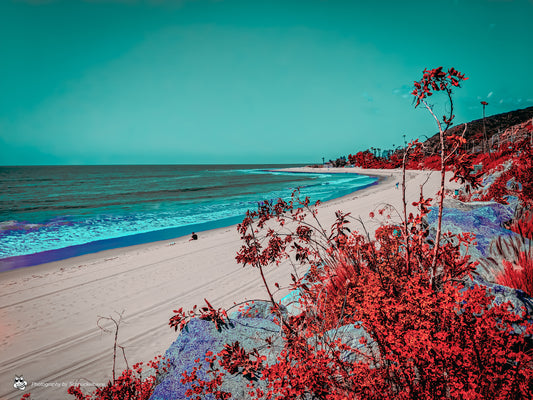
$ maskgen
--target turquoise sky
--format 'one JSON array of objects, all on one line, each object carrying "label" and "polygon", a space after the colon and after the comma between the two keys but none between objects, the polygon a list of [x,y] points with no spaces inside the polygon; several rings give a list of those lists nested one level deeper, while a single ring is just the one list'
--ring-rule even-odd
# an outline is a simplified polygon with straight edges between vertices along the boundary
[{"label": "turquoise sky", "polygon": [[[54,164],[215,163],[312,163],[372,147],[387,148],[403,143],[403,133],[408,139],[436,133],[436,125],[427,112],[413,108],[410,90],[425,67],[454,66],[470,78],[455,94],[457,123],[482,117],[481,99],[488,102],[487,115],[533,106],[533,1],[463,0],[421,1],[268,1],[198,0],[106,1],[2,0],[0,8],[0,165]],[[434,96],[437,105],[445,99]]]}]

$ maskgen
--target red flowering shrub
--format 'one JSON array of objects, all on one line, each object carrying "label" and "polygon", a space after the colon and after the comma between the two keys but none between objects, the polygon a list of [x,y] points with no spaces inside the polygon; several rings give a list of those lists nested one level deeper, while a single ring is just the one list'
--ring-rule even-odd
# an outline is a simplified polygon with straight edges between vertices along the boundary
[{"label": "red flowering shrub", "polygon": [[[219,390],[222,380],[226,373],[220,371],[220,368],[216,367],[215,362],[217,359],[217,355],[213,355],[213,352],[208,351],[205,356],[205,361],[209,364],[210,368],[205,372],[206,379],[201,378],[199,373],[202,369],[202,365],[199,358],[194,361],[198,364],[191,372],[183,371],[181,382],[183,384],[191,383],[191,388],[186,391],[187,398],[193,398],[197,400],[204,398],[199,395],[204,395],[211,394],[215,396],[215,399],[224,400],[231,398],[231,394],[225,391]],[[237,372],[228,367],[228,373],[233,373]]]},{"label": "red flowering shrub", "polygon": [[503,269],[496,277],[496,281],[500,284],[521,290],[533,297],[533,249],[532,245],[533,233],[533,211],[523,211],[519,217],[514,220],[509,224],[508,228],[519,235],[512,238],[499,238],[496,242],[496,252],[502,256]]},{"label": "red flowering shrub", "polygon": [[479,200],[494,200],[506,204],[505,196],[517,196],[524,207],[533,207],[533,147],[529,144],[529,140],[525,138],[509,146],[514,152],[504,159],[510,163],[510,167],[501,174],[490,186],[488,190]]},{"label": "red flowering shrub", "polygon": [[[127,369],[123,371],[121,375],[113,381],[109,381],[107,385],[103,387],[97,387],[92,393],[84,394],[81,389],[80,385],[68,387],[67,393],[75,397],[76,400],[148,400],[153,393],[156,385],[156,373],[164,373],[167,369],[163,357],[158,356],[146,364],[152,370],[152,374],[143,373],[143,362],[133,365],[132,369]],[[27,393],[21,397],[21,400],[31,399],[31,394]]]},{"label": "red flowering shrub", "polygon": [[156,378],[155,371],[165,372],[166,368],[162,363],[163,358],[159,356],[148,362],[147,366],[155,372],[147,376],[143,376],[143,363],[134,364],[132,369],[125,369],[122,373],[115,381],[109,381],[107,385],[97,389],[90,394],[84,394],[81,390],[80,386],[70,386],[67,392],[72,395],[78,400],[148,400],[154,391],[156,383]]},{"label": "red flowering shrub", "polygon": [[225,325],[227,317],[226,311],[220,308],[216,310],[205,298],[204,300],[207,306],[200,308],[198,314],[196,305],[187,313],[181,308],[178,310],[172,310],[175,314],[169,321],[169,325],[177,331],[183,329],[191,318],[198,317],[205,320],[213,321],[218,330]]},{"label": "red flowering shrub", "polygon": [[533,241],[533,210],[528,211],[524,209],[519,215],[519,217],[515,219],[509,224],[508,229],[518,234],[522,237]]},{"label": "red flowering shrub", "polygon": [[495,278],[498,284],[522,290],[530,296],[533,297],[533,254],[529,251],[521,251],[519,254],[515,264],[507,260],[502,260],[504,268],[503,272]]},{"label": "red flowering shrub", "polygon": [[440,156],[438,155],[432,155],[425,158],[422,163],[423,168],[431,170],[438,170],[440,167]]},{"label": "red flowering shrub", "polygon": [[366,151],[361,151],[352,156],[351,153],[348,157],[350,164],[363,168],[376,168],[378,160],[369,150],[364,150]]}]

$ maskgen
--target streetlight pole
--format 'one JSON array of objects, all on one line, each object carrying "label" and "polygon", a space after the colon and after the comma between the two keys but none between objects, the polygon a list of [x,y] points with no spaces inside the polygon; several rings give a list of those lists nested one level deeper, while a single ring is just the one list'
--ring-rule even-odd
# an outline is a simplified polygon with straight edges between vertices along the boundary
[{"label": "streetlight pole", "polygon": [[487,138],[486,134],[485,117],[485,106],[487,106],[489,104],[485,101],[481,101],[481,103],[483,107],[483,136],[484,140],[483,145],[484,152],[486,152],[486,148]]}]

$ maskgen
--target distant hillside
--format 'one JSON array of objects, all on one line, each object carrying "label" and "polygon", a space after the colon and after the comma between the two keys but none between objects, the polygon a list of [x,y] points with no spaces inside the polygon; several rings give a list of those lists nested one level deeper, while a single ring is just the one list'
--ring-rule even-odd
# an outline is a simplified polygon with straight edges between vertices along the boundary
[{"label": "distant hillside", "polygon": [[[488,142],[491,143],[491,137],[495,135],[500,135],[510,128],[523,123],[533,118],[533,106],[531,107],[490,116],[485,117],[485,123]],[[483,118],[469,122],[465,134],[465,138],[469,144],[479,145],[480,144],[476,138],[479,134],[483,135]],[[436,151],[439,146],[439,134],[437,133],[424,142],[429,149]],[[447,133],[461,134],[464,128],[463,123],[450,128]]]},{"label": "distant hillside", "polygon": [[[468,122],[464,137],[467,143],[462,147],[464,151],[476,153],[491,153],[505,143],[515,141],[521,137],[530,137],[531,131],[527,128],[527,124],[533,121],[533,106],[527,108],[485,117],[486,140],[484,140],[483,118]],[[399,147],[395,150],[371,148],[364,151],[360,151],[356,154],[341,157],[336,160],[331,160],[326,164],[338,167],[342,167],[348,164],[360,166],[364,168],[397,168],[403,157],[404,148]],[[439,132],[435,134],[423,142],[422,152],[426,157],[440,154],[440,145]],[[465,127],[464,122],[452,127],[447,131],[446,135],[454,134],[461,136]]]}]

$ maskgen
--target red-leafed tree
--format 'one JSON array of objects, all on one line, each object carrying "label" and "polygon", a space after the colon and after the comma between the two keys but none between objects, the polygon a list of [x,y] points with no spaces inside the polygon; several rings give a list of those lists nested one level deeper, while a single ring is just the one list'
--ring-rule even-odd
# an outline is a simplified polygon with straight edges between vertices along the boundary
[{"label": "red-leafed tree", "polygon": [[[452,96],[454,87],[460,87],[461,82],[468,79],[465,75],[451,67],[446,73],[441,66],[431,70],[424,69],[422,80],[414,82],[414,89],[412,93],[415,97],[415,108],[422,104],[434,118],[437,124],[439,130],[440,146],[440,160],[441,182],[439,196],[439,209],[437,229],[433,256],[432,279],[436,279],[437,271],[437,259],[439,255],[439,248],[441,235],[444,194],[446,163],[447,159],[453,154],[453,151],[446,155],[445,148],[445,136],[448,129],[453,124],[454,114],[454,106]],[[442,121],[437,117],[432,108],[427,101],[428,97],[439,91],[446,94],[449,104],[449,112],[442,116]]]}]

